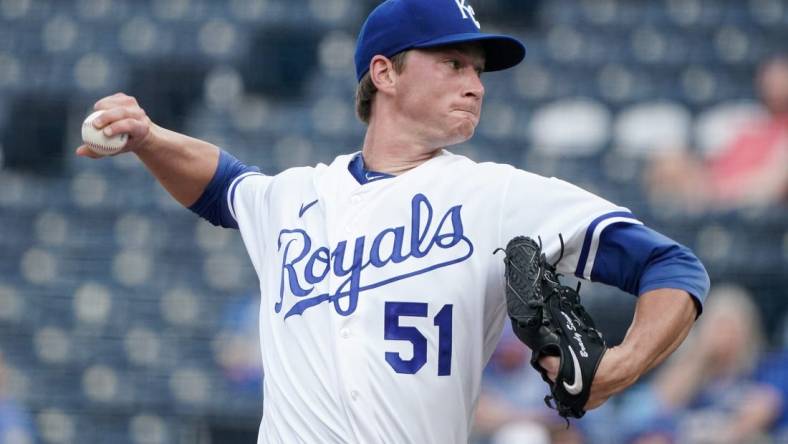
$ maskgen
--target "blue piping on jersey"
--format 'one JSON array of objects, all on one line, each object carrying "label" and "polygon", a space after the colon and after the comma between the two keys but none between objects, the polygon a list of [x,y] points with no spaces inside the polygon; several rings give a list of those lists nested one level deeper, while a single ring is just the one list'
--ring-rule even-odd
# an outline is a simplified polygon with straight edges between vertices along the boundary
[{"label": "blue piping on jersey", "polygon": [[597,230],[598,225],[604,221],[614,218],[622,218],[631,219],[632,223],[640,223],[630,212],[613,212],[604,214],[593,220],[586,231],[586,233],[575,273],[576,276],[587,279],[590,279],[590,273],[585,272],[592,244],[594,243],[594,236],[599,237],[600,233]]}]

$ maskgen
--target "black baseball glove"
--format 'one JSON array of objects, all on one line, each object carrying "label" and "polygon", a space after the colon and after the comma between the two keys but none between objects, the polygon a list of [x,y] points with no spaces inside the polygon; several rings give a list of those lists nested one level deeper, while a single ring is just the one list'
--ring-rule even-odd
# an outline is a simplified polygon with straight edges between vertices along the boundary
[{"label": "black baseball glove", "polygon": [[[531,365],[541,373],[543,379],[550,387],[551,394],[545,397],[546,404],[565,418],[569,416],[579,418],[583,416],[597,368],[607,348],[604,339],[581,304],[579,297],[579,284],[576,289],[561,285],[555,265],[548,263],[539,243],[528,237],[519,236],[510,240],[505,250],[505,267],[507,307],[515,335],[532,350]],[[547,371],[539,365],[539,359],[545,355],[559,357],[560,363],[556,381],[552,382],[548,377]],[[563,241],[561,237],[562,255],[563,251]]]}]

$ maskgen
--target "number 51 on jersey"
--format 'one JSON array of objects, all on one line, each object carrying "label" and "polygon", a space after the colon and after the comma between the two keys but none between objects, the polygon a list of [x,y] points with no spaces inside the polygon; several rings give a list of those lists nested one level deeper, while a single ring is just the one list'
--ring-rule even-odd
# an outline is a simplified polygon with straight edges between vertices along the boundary
[{"label": "number 51 on jersey", "polygon": [[[428,304],[413,302],[385,302],[384,336],[386,340],[394,340],[411,342],[413,349],[413,353],[411,359],[402,359],[399,352],[385,352],[385,359],[396,372],[404,374],[415,374],[424,366],[429,358],[428,354],[427,339],[417,327],[400,325],[400,318],[405,317],[428,318]],[[438,376],[446,376],[451,374],[452,339],[452,304],[445,304],[433,318],[433,324],[438,330],[438,348],[437,352],[438,368]]]}]

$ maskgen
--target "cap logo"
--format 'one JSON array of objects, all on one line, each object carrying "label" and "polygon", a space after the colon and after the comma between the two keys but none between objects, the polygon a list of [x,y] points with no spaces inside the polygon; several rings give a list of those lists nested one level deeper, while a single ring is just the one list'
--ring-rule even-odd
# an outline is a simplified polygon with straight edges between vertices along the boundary
[{"label": "cap logo", "polygon": [[473,8],[470,4],[466,5],[466,0],[454,0],[459,9],[462,15],[463,19],[467,19],[470,18],[478,29],[481,29],[481,25],[475,18],[475,13]]}]

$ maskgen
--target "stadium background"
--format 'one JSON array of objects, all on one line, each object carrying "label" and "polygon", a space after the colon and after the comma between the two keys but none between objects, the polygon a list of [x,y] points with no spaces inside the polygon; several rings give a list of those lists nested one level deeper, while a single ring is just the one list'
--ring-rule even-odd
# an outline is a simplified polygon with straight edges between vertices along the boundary
[{"label": "stadium background", "polygon": [[[330,161],[337,154],[359,148],[364,128],[353,116],[353,51],[357,29],[374,2],[351,0],[0,0],[0,343],[4,366],[1,398],[19,408],[17,432],[5,435],[1,442],[223,443],[254,442],[262,405],[257,371],[255,277],[238,235],[208,225],[170,199],[131,154],[97,162],[74,156],[81,122],[96,99],[120,90],[134,96],[158,124],[210,141],[270,174],[291,166]],[[513,70],[485,75],[487,96],[477,137],[454,151],[566,179],[628,207],[648,224],[696,250],[715,283],[735,283],[747,289],[756,301],[772,353],[786,350],[786,285],[788,281],[788,211],[781,205],[720,212],[693,212],[649,200],[639,178],[649,150],[672,144],[690,146],[701,153],[729,134],[715,120],[757,103],[753,80],[758,63],[771,53],[788,49],[788,0],[478,0],[473,3],[485,31],[500,30],[521,37],[529,50],[524,64]],[[614,343],[622,338],[635,300],[613,289],[587,285],[585,299]],[[609,442],[616,442],[614,416],[597,419],[611,421]],[[774,368],[785,383],[788,369]]]}]

